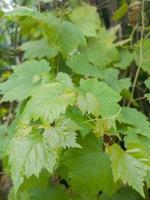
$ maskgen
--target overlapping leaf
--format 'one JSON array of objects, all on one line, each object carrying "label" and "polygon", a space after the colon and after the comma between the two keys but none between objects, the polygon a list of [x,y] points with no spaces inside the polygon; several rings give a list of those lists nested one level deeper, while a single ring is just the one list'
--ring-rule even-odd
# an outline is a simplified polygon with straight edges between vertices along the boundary
[{"label": "overlapping leaf", "polygon": [[112,35],[107,32],[107,31],[102,29],[102,34],[98,40],[94,39],[90,39],[88,43],[88,46],[84,49],[83,47],[80,52],[78,51],[73,54],[68,58],[67,63],[69,67],[73,70],[73,72],[87,76],[99,77],[101,76],[103,72],[100,70],[113,62],[114,62],[119,59],[119,55],[117,50],[114,44],[113,43]]},{"label": "overlapping leaf", "polygon": [[45,39],[39,39],[41,40],[31,41],[27,42],[23,44],[20,48],[25,51],[24,55],[24,59],[28,59],[39,58],[39,59],[44,57],[51,58],[55,57],[57,55],[58,51],[56,48],[51,47]]},{"label": "overlapping leaf", "polygon": [[52,123],[54,120],[58,119],[60,115],[65,113],[66,109],[69,105],[73,105],[75,102],[76,96],[75,91],[72,87],[68,87],[63,84],[58,82],[54,82],[54,83],[44,85],[39,88],[32,93],[32,97],[28,102],[26,106],[23,114],[23,118],[26,119],[33,119],[35,120],[40,118],[42,120],[46,122]]},{"label": "overlapping leaf", "polygon": [[69,176],[71,179],[71,183],[73,187],[76,190],[81,192],[97,194],[100,190],[104,191],[109,194],[111,194],[117,189],[118,185],[114,184],[110,163],[109,157],[102,151],[102,144],[100,140],[96,138],[90,136],[83,139],[81,143],[82,149],[71,149],[65,153],[63,160],[63,164],[67,166],[69,170]]},{"label": "overlapping leaf", "polygon": [[129,131],[126,132],[132,132],[137,134],[141,134],[145,136],[150,137],[150,125],[146,116],[140,112],[139,113],[136,109],[127,107],[123,107],[120,114],[118,118],[119,121],[129,125]]},{"label": "overlapping leaf", "polygon": [[75,25],[70,22],[66,21],[64,21],[54,24],[49,23],[45,24],[46,26],[46,32],[48,39],[50,43],[56,44],[56,45],[65,56],[71,53],[77,49],[79,45],[85,45],[86,43],[86,41],[83,35],[80,31]]},{"label": "overlapping leaf", "polygon": [[92,7],[86,4],[82,5],[84,6],[74,9],[73,11],[70,15],[71,20],[78,26],[85,36],[90,37],[98,36],[97,35],[97,31],[100,27],[100,20],[97,12],[95,7]]},{"label": "overlapping leaf", "polygon": [[50,129],[45,130],[44,134],[45,142],[46,140],[49,146],[55,149],[71,147],[75,147],[79,148],[80,146],[76,141],[77,134],[76,132],[79,128],[74,122],[69,119],[63,119],[65,120],[60,120],[60,122],[54,127],[48,128]]},{"label": "overlapping leaf", "polygon": [[87,112],[93,114],[97,116],[100,115],[104,117],[109,117],[114,115],[118,113],[120,109],[118,104],[117,103],[120,99],[120,97],[117,92],[116,92],[113,90],[108,86],[105,83],[97,81],[96,79],[90,79],[86,80],[81,80],[79,90],[79,94],[78,98],[77,103],[79,107],[83,113]]},{"label": "overlapping leaf", "polygon": [[141,196],[133,190],[130,188],[123,188],[119,190],[110,197],[108,195],[104,194],[103,193],[100,197],[100,200],[128,200],[126,199],[131,200],[140,200],[141,198]]},{"label": "overlapping leaf", "polygon": [[18,100],[20,101],[32,95],[32,92],[36,89],[42,84],[42,80],[44,79],[44,75],[48,73],[50,69],[49,66],[48,62],[47,62],[44,60],[37,61],[35,60],[29,60],[31,61],[27,61],[22,64],[18,65],[14,67],[14,72],[11,76],[7,81],[0,84],[0,90],[2,95],[3,93],[3,101],[9,101]]},{"label": "overlapping leaf", "polygon": [[120,49],[119,54],[120,57],[119,62],[114,63],[114,66],[121,69],[125,69],[130,66],[131,62],[134,60],[134,54],[130,52],[126,49]]},{"label": "overlapping leaf", "polygon": [[33,175],[37,176],[38,177],[42,169],[45,169],[51,173],[53,173],[53,170],[55,166],[57,158],[57,151],[52,149],[46,144],[41,136],[37,134],[38,135],[31,135],[30,137],[16,138],[13,140],[10,148],[9,155],[9,163],[14,186],[15,190],[16,193],[23,182],[25,177],[29,177]]},{"label": "overlapping leaf", "polygon": [[109,148],[109,152],[111,157],[113,174],[114,175],[114,179],[115,181],[122,180],[122,181],[124,184],[128,184],[130,186],[138,192],[143,196],[144,196],[143,185],[144,187],[144,178],[146,175],[147,167],[141,162],[140,161],[121,149],[119,145],[116,144]]},{"label": "overlapping leaf", "polygon": [[25,8],[21,7],[15,9],[7,15],[12,16],[24,16],[31,17],[42,25],[43,29],[45,32],[50,43],[51,44],[56,45],[58,48],[65,56],[77,49],[79,45],[85,45],[86,43],[86,41],[83,34],[82,33],[79,28],[72,23],[68,21],[62,20],[60,20],[50,13],[43,14],[28,8]]}]

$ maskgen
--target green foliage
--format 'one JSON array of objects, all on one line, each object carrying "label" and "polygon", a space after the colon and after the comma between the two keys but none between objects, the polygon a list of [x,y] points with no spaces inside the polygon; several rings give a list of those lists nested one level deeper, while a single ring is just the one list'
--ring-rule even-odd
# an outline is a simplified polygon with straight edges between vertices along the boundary
[{"label": "green foliage", "polygon": [[23,183],[24,177],[29,177],[32,175],[39,176],[39,174],[43,168],[47,169],[51,174],[56,163],[57,157],[56,151],[55,151],[47,144],[46,143],[42,137],[37,133],[37,135],[32,134],[27,137],[15,138],[14,139],[10,147],[9,154],[9,163],[12,174],[12,177],[14,185],[15,192],[17,192],[21,184]]},{"label": "green foliage", "polygon": [[[150,63],[149,59],[150,47],[150,39],[148,39],[144,41],[143,44],[143,56],[142,69],[145,71],[149,74],[150,74],[149,61]],[[139,63],[139,59],[140,55],[139,57],[140,53],[139,48],[139,44],[138,42],[136,49],[136,62]]]},{"label": "green foliage", "polygon": [[44,74],[46,75],[49,71],[49,63],[44,60],[39,61],[39,62],[35,60],[30,60],[32,61],[27,61],[22,64],[18,65],[19,66],[14,67],[14,72],[10,78],[5,82],[0,84],[0,89],[2,94],[3,93],[4,94],[3,99],[5,101],[9,101],[18,100],[20,101],[27,98],[27,97],[31,96],[32,92],[41,85],[44,80]]},{"label": "green foliage", "polygon": [[130,186],[131,186],[143,196],[144,196],[143,185],[144,178],[146,175],[146,168],[143,163],[136,159],[132,156],[126,152],[125,152],[116,144],[111,147],[110,147],[109,151],[111,156],[112,166],[113,173],[115,182],[119,180],[123,180],[122,181],[125,185],[126,183]]},{"label": "green foliage", "polygon": [[99,17],[97,12],[96,14],[96,8],[90,6],[86,4],[84,6],[77,8],[70,14],[70,18],[72,22],[73,22],[78,26],[85,36],[90,37],[95,37],[97,36],[97,32],[100,27],[100,22]]},{"label": "green foliage", "polygon": [[[61,114],[64,114],[66,110],[69,105],[74,105],[75,99],[75,92],[73,88],[71,87],[67,87],[67,86],[63,84],[58,82],[53,82],[55,83],[47,84],[46,84],[40,87],[36,90],[34,90],[32,97],[28,102],[24,110],[23,117],[25,119],[32,119],[36,120],[40,118],[42,120],[46,122],[46,121],[51,123],[55,120],[59,118]],[[40,93],[40,97],[39,95]]]},{"label": "green foliage", "polygon": [[[24,55],[24,59],[31,59],[38,58],[40,59],[44,57],[51,58],[52,58],[56,56],[58,52],[57,49],[50,46],[45,39],[39,39],[41,40],[31,41],[27,42],[23,44],[20,48],[25,51]],[[39,50],[40,48],[40,52]]]},{"label": "green foliage", "polygon": [[[28,2],[32,9],[24,6],[16,8],[5,15],[5,21],[11,22],[16,29],[16,38],[22,38],[15,48],[16,58],[13,63],[18,63],[10,69],[8,74],[1,78],[0,89],[2,107],[7,107],[7,115],[3,116],[1,120],[4,124],[0,124],[0,157],[3,161],[4,169],[12,178],[13,186],[9,194],[8,200],[59,200],[120,200],[129,199],[133,200],[146,198],[150,183],[150,124],[148,120],[136,98],[136,93],[131,94],[133,76],[129,76],[140,61],[139,41],[134,45],[128,45],[129,40],[122,41],[118,36],[119,26],[107,30],[99,16],[95,7],[83,3],[77,7],[72,6],[65,10],[66,3],[62,9],[56,9],[52,11],[42,12],[38,1]],[[140,67],[144,72],[145,85],[139,81],[135,87],[147,87],[146,96],[150,101],[149,92],[150,85],[149,54],[149,39],[144,39],[143,44],[143,62]],[[118,20],[126,14],[128,5],[125,0],[113,17]],[[51,1],[50,5],[58,2]]]},{"label": "green foliage", "polygon": [[80,81],[79,94],[77,101],[77,103],[82,112],[84,113],[87,111],[88,114],[92,114],[96,116],[102,115],[100,116],[104,117],[109,117],[114,115],[118,113],[120,108],[119,107],[117,103],[120,99],[120,96],[103,82],[99,82],[95,79],[91,79],[87,80],[82,80]]},{"label": "green foliage", "polygon": [[[83,140],[81,140],[80,145],[81,145],[83,149],[72,149],[68,151],[65,153],[63,162],[69,169],[69,177],[71,178],[71,182],[72,186],[76,191],[88,193],[93,193],[97,194],[101,190],[109,194],[110,195],[120,186],[114,183],[114,182],[110,164],[110,162],[109,158],[102,149],[102,141],[96,138],[92,137],[87,137]],[[93,166],[94,162],[97,165]]]}]

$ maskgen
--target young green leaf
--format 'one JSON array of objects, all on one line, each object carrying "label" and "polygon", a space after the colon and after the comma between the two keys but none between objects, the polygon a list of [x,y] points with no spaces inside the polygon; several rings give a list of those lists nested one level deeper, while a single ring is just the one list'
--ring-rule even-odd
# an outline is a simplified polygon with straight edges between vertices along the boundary
[{"label": "young green leaf", "polygon": [[115,182],[121,179],[124,184],[128,184],[130,186],[138,192],[144,197],[145,196],[144,193],[143,189],[144,183],[144,178],[146,175],[147,167],[141,162],[137,159],[136,159],[125,151],[122,150],[119,145],[115,144],[111,147],[109,147],[109,150],[108,150],[111,157],[112,164],[112,168]]},{"label": "young green leaf", "polygon": [[38,177],[42,169],[46,169],[49,173],[53,173],[53,170],[56,164],[57,156],[57,151],[51,148],[44,141],[42,137],[43,136],[33,135],[29,135],[31,136],[20,138],[14,138],[11,145],[9,152],[9,163],[12,177],[15,191],[16,193],[23,182],[25,177],[29,177],[33,175],[37,176]]}]

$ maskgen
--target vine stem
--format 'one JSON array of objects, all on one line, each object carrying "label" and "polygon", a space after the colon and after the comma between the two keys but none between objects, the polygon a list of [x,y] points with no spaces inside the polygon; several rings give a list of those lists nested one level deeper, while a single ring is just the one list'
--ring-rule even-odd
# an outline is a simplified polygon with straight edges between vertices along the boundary
[{"label": "vine stem", "polygon": [[145,3],[144,5],[144,0],[142,0],[141,11],[141,20],[142,18],[141,31],[140,42],[139,47],[140,45],[139,50],[140,48],[139,59],[139,63],[135,76],[133,83],[131,95],[131,99],[128,104],[129,107],[134,98],[134,96],[136,84],[137,83],[140,71],[143,61],[143,42],[144,30],[145,26],[144,19],[144,7]]}]

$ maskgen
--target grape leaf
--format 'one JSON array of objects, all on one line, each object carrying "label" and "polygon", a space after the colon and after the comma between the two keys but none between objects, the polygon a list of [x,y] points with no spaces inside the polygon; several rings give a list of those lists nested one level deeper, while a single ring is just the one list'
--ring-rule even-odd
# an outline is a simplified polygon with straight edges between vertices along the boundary
[{"label": "grape leaf", "polygon": [[120,59],[118,62],[114,63],[114,65],[116,68],[125,69],[129,66],[130,66],[131,63],[134,59],[134,54],[130,52],[126,49],[120,49],[119,53]]},{"label": "grape leaf", "polygon": [[112,197],[107,196],[109,195],[103,194],[100,196],[100,200],[128,200],[126,199],[131,200],[140,200],[141,198],[141,196],[133,190],[130,188],[122,188],[116,192],[112,195]]},{"label": "grape leaf", "polygon": [[109,117],[114,115],[117,114],[120,109],[118,104],[116,103],[120,100],[120,96],[117,93],[104,83],[102,82],[100,82],[95,79],[90,79],[86,80],[82,80],[80,81],[79,94],[78,98],[77,103],[79,107],[83,113],[87,112],[90,114],[98,115],[102,115],[102,117]]},{"label": "grape leaf", "polygon": [[119,54],[113,42],[113,36],[108,32],[104,29],[102,29],[100,33],[99,40],[95,39],[90,39],[88,45],[84,51],[86,55],[89,62],[95,65],[101,67],[99,68],[103,68],[107,66],[113,62],[117,61],[119,58]]},{"label": "grape leaf", "polygon": [[90,37],[96,37],[97,35],[97,30],[99,29],[100,25],[100,20],[97,12],[95,7],[90,6],[87,4],[85,4],[81,7],[79,7],[73,10],[73,12],[69,15],[72,22],[74,22],[78,26],[85,36]]},{"label": "grape leaf", "polygon": [[90,77],[92,76],[98,78],[99,78],[99,77],[101,73],[101,69],[100,69],[96,66],[88,62],[88,59],[86,55],[84,54],[86,53],[78,52],[68,57],[67,61],[67,65],[72,69],[72,71],[78,74],[80,74],[86,76],[90,76]]},{"label": "grape leaf", "polygon": [[111,68],[107,68],[109,69],[104,69],[101,75],[100,79],[107,83],[108,86],[115,90],[120,94],[122,90],[126,89],[130,89],[129,88],[131,84],[130,79],[128,78],[124,78],[120,79],[118,78],[119,76],[119,71],[115,69]]},{"label": "grape leaf", "polygon": [[74,189],[75,187],[75,191],[85,192],[86,193],[90,192],[92,194],[96,194],[101,190],[109,194],[111,194],[118,188],[118,184],[114,184],[110,163],[109,157],[102,151],[102,142],[98,139],[93,136],[87,136],[79,143],[82,147],[82,149],[71,149],[64,153],[63,164],[67,166],[69,170],[69,176],[71,179],[71,184]]},{"label": "grape leaf", "polygon": [[[69,105],[73,105],[75,102],[76,97],[75,92],[75,91],[72,87],[68,87],[63,84],[58,82],[53,82],[55,83],[47,84],[42,86],[33,92],[32,97],[28,102],[24,110],[23,117],[23,119],[33,119],[35,120],[40,118],[41,119],[46,122],[53,123],[54,120],[58,119],[60,115],[65,113],[66,109]],[[39,95],[40,93],[40,97]]]},{"label": "grape leaf", "polygon": [[30,193],[31,199],[32,200],[43,200],[43,196],[44,198],[44,200],[66,200],[70,199],[68,197],[68,195],[64,187],[65,186],[63,186],[59,184],[59,185],[54,186],[52,185],[49,186],[44,188],[33,188]]},{"label": "grape leaf", "polygon": [[[123,107],[119,116],[118,115],[118,119],[119,121],[129,125],[133,127],[134,133],[141,134],[145,136],[150,137],[150,125],[146,116],[140,112],[138,112],[135,108]],[[139,122],[140,119],[140,124]]]},{"label": "grape leaf", "polygon": [[128,153],[137,159],[139,159],[144,164],[149,167],[150,167],[150,139],[141,135],[135,135],[131,133],[127,135],[124,139],[125,145],[127,149]]},{"label": "grape leaf", "polygon": [[21,49],[26,52],[24,54],[24,59],[28,59],[39,58],[39,59],[44,57],[51,58],[55,57],[58,53],[58,50],[57,49],[50,46],[45,39],[42,39],[34,41],[29,41],[25,43],[22,45],[21,45],[20,49]]},{"label": "grape leaf", "polygon": [[79,124],[79,129],[82,137],[84,137],[90,133],[92,129],[91,126],[92,128],[92,123],[87,116],[82,115],[82,112],[78,109],[75,107],[67,109],[66,116],[66,117],[70,118],[78,124]]},{"label": "grape leaf", "polygon": [[14,72],[11,76],[7,81],[0,84],[1,95],[2,93],[3,95],[3,101],[11,101],[16,100],[20,101],[32,95],[32,92],[42,84],[42,80],[44,79],[44,74],[48,73],[50,69],[49,66],[48,62],[47,62],[44,60],[37,61],[35,60],[29,60],[31,61],[27,61],[22,64],[18,65],[14,67]]},{"label": "grape leaf", "polygon": [[67,64],[73,71],[73,72],[87,76],[92,76],[97,78],[101,77],[103,72],[102,69],[103,68],[118,60],[119,56],[119,54],[114,44],[113,43],[113,39],[112,35],[107,32],[106,30],[102,29],[100,37],[100,38],[103,38],[98,40],[96,39],[89,39],[87,46],[85,48],[81,48],[80,51],[77,51],[70,55],[67,60]]},{"label": "grape leaf", "polygon": [[37,176],[38,177],[41,170],[45,168],[47,170],[51,173],[52,173],[56,163],[57,157],[57,151],[52,149],[47,145],[45,144],[43,138],[37,134],[38,135],[31,135],[27,137],[20,138],[14,138],[11,145],[9,152],[9,163],[15,191],[16,193],[23,182],[24,181],[24,177],[29,177],[33,175]]},{"label": "grape leaf", "polygon": [[108,148],[109,153],[111,157],[112,164],[112,168],[115,182],[119,180],[123,180],[122,181],[125,185],[126,183],[138,192],[143,196],[145,196],[144,193],[143,189],[144,183],[144,178],[146,175],[146,171],[147,169],[144,164],[137,159],[136,159],[126,152],[121,149],[119,145],[115,144],[113,146]]},{"label": "grape leaf", "polygon": [[87,44],[84,36],[78,27],[72,23],[68,21],[58,19],[53,15],[50,13],[44,13],[44,14],[37,11],[32,10],[32,9],[21,7],[18,8],[14,9],[13,11],[8,13],[7,15],[12,17],[23,16],[31,17],[35,20],[40,23],[45,31],[45,33],[50,44],[51,44],[57,47],[62,52],[64,56],[66,56],[78,48],[78,46]]},{"label": "grape leaf", "polygon": [[33,187],[31,190],[27,191],[19,191],[16,196],[14,189],[15,188],[12,188],[9,194],[9,196],[8,200],[43,200],[43,196],[44,198],[44,200],[50,200],[48,199],[55,200],[60,200],[60,199],[64,200],[68,200],[68,195],[65,189],[62,185],[59,185],[55,186],[52,185],[48,186],[44,187],[46,188],[40,187]]},{"label": "grape leaf", "polygon": [[56,21],[55,23],[47,20],[49,22],[45,22],[45,32],[47,35],[48,40],[51,44],[55,44],[63,54],[65,56],[69,55],[71,53],[77,49],[79,45],[85,45],[86,43],[84,36],[77,26],[76,26],[70,22],[66,21]]},{"label": "grape leaf", "polygon": [[75,147],[79,148],[80,146],[76,141],[77,134],[76,131],[80,128],[76,125],[77,124],[69,119],[62,119],[64,120],[59,120],[61,121],[57,123],[55,127],[51,127],[51,128],[45,130],[43,134],[45,139],[50,147],[55,148],[53,149],[60,148]]}]

